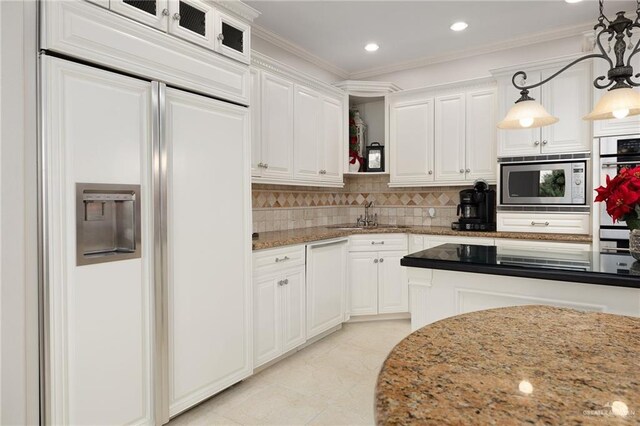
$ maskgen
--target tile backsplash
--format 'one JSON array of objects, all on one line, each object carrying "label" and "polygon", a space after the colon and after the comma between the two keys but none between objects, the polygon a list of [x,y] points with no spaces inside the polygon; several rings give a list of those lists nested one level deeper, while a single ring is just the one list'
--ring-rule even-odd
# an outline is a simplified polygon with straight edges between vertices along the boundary
[{"label": "tile backsplash", "polygon": [[[377,213],[379,223],[384,224],[436,226],[449,226],[451,222],[456,220],[456,206],[458,202],[458,193],[463,187],[388,188],[389,175],[375,175],[373,176],[345,176],[345,188],[326,188],[254,184],[252,188],[253,220],[253,232],[260,232],[293,229],[345,223],[355,223],[357,218],[364,213],[364,204],[373,200],[373,206],[370,210],[371,214]],[[435,214],[431,218],[429,208],[434,208]]]}]

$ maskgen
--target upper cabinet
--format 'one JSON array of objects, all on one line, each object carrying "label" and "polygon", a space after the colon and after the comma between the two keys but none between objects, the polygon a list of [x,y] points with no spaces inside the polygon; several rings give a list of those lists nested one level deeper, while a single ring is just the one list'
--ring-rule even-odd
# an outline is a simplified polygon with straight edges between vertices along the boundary
[{"label": "upper cabinet", "polygon": [[344,91],[311,79],[257,53],[251,72],[252,78],[252,117],[253,121],[252,166],[253,183],[339,187],[343,186],[343,146],[346,135],[345,120],[346,112]]},{"label": "upper cabinet", "polygon": [[496,183],[496,135],[497,111],[496,90],[492,82],[483,80],[460,84],[400,92],[389,96],[390,148],[390,186],[398,187],[407,186],[465,185],[479,178],[485,179],[488,183]]},{"label": "upper cabinet", "polygon": [[109,8],[113,11],[137,21],[163,31],[231,58],[248,64],[250,60],[250,21],[257,16],[257,12],[240,2],[228,2],[224,4],[238,9],[238,18],[219,8],[219,4],[215,6],[210,2],[199,0],[112,0],[108,2],[104,2],[103,6]]},{"label": "upper cabinet", "polygon": [[[564,72],[540,87],[530,91],[530,95],[543,105],[551,115],[558,117],[560,121],[555,124],[539,128],[516,130],[498,130],[498,156],[515,156],[583,152],[588,152],[591,148],[591,123],[581,118],[592,110],[591,64],[586,62],[577,65]],[[519,97],[519,90],[512,86],[511,77],[517,70],[527,71],[527,83],[531,84],[548,78],[568,62],[566,58],[555,62],[524,65],[494,72],[498,79],[499,103],[499,117],[504,117]]]}]

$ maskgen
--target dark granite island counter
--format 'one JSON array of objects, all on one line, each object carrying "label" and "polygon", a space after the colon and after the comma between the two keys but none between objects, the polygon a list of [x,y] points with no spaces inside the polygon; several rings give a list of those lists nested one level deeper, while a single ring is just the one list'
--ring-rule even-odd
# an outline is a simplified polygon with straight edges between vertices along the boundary
[{"label": "dark granite island counter", "polygon": [[412,315],[413,330],[435,321],[463,313],[492,308],[533,304],[569,307],[581,310],[605,312],[631,316],[640,316],[640,262],[636,262],[629,254],[614,254],[583,251],[526,249],[510,247],[445,244],[405,256],[400,263],[407,267]]}]

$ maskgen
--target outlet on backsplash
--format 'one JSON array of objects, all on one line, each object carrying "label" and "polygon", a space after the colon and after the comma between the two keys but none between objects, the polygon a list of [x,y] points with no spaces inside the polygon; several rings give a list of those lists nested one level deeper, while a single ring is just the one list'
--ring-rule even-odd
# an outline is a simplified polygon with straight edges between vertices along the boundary
[{"label": "outlet on backsplash", "polygon": [[377,213],[379,224],[429,226],[448,226],[457,219],[456,208],[460,187],[398,188],[388,188],[389,177],[385,175],[378,176],[345,176],[345,187],[341,189],[254,184],[252,188],[253,220],[253,232],[285,230],[356,222],[357,218],[364,213],[364,204],[372,200],[371,214]]}]

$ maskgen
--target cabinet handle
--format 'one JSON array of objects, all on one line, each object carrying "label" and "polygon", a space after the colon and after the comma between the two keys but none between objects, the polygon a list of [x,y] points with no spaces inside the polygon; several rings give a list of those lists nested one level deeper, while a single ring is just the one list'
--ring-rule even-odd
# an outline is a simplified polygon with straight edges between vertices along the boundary
[{"label": "cabinet handle", "polygon": [[432,175],[433,173],[432,169],[431,171],[430,169],[428,172],[429,175]]},{"label": "cabinet handle", "polygon": [[470,173],[472,171],[470,169],[466,169],[465,171],[466,173]]},{"label": "cabinet handle", "polygon": [[179,21],[181,19],[181,15],[179,13],[175,13],[173,16],[173,19]]},{"label": "cabinet handle", "polygon": [[532,221],[531,224],[533,226],[549,226],[549,222],[548,221],[542,222],[538,222]]},{"label": "cabinet handle", "polygon": [[540,142],[539,141],[535,141],[534,144],[536,146],[540,145]]},{"label": "cabinet handle", "polygon": [[281,286],[285,285],[284,284],[284,280],[280,280],[279,282],[278,280],[278,285]]},{"label": "cabinet handle", "polygon": [[166,8],[165,7],[162,11],[162,15],[165,16],[169,16],[169,14],[170,14],[168,9]]},{"label": "cabinet handle", "polygon": [[542,145],[547,145],[548,143],[548,141],[547,140],[543,140],[542,143]]},{"label": "cabinet handle", "polygon": [[374,259],[373,262],[374,263],[378,263],[378,259]]},{"label": "cabinet handle", "polygon": [[285,286],[286,285],[289,283],[288,279],[285,279],[284,282]]},{"label": "cabinet handle", "polygon": [[381,257],[379,260],[380,263],[383,263],[384,261],[383,257],[382,259]]},{"label": "cabinet handle", "polygon": [[460,173],[464,173],[464,169],[460,169],[459,171]]},{"label": "cabinet handle", "polygon": [[280,258],[276,257],[275,260],[276,263],[283,262],[291,259],[287,256],[282,257],[284,258]]},{"label": "cabinet handle", "polygon": [[223,41],[224,39],[224,35],[225,34],[221,33],[217,36],[217,38],[219,41]]},{"label": "cabinet handle", "polygon": [[378,245],[376,244],[384,245],[384,241],[378,242],[373,241],[372,240],[371,245]]},{"label": "cabinet handle", "polygon": [[257,165],[258,168],[261,168],[265,165],[261,162],[259,162]]},{"label": "cabinet handle", "polygon": [[268,163],[264,163],[263,166],[265,169],[268,169],[269,165],[268,167]]}]

